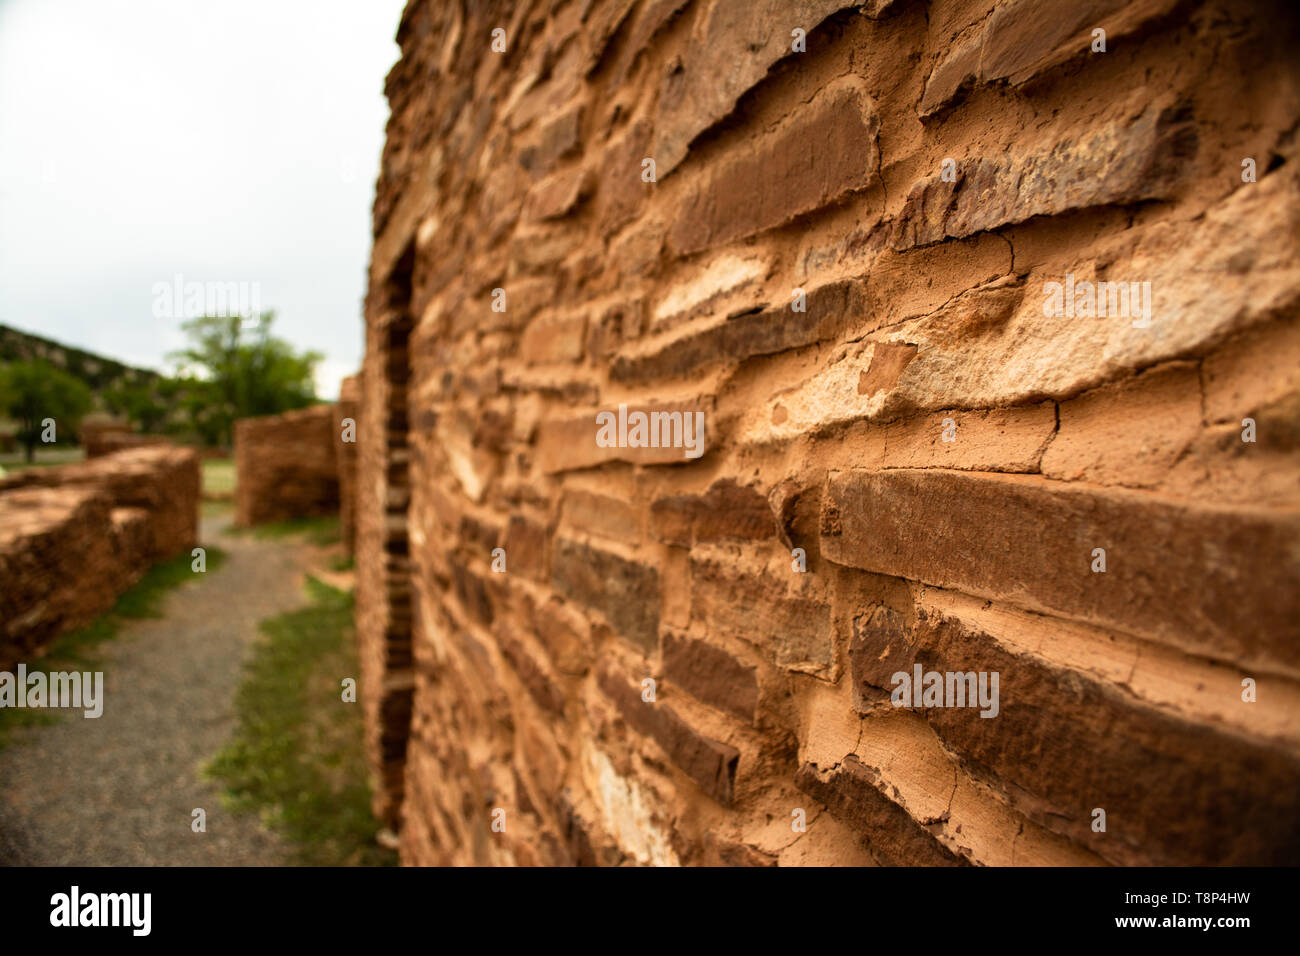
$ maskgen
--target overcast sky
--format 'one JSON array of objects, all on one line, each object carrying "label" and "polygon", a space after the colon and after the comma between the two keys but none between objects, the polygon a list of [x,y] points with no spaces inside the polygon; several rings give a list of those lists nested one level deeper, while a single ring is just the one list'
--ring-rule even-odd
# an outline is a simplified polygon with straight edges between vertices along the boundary
[{"label": "overcast sky", "polygon": [[169,371],[166,354],[181,345],[180,318],[155,317],[155,285],[175,282],[256,282],[262,308],[277,311],[276,334],[327,354],[317,381],[322,397],[335,397],[339,379],[358,368],[363,347],[361,309],[370,239],[370,209],[388,112],[382,81],[399,54],[394,39],[404,0],[0,0],[0,322],[133,364]]}]

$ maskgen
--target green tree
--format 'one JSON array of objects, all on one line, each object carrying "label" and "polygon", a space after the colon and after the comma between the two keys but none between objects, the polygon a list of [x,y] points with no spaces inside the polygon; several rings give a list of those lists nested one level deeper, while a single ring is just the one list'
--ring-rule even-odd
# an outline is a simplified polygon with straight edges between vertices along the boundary
[{"label": "green tree", "polygon": [[187,321],[182,327],[189,339],[189,346],[171,355],[178,367],[178,376],[188,381],[184,403],[196,431],[207,440],[227,446],[231,444],[234,421],[239,418],[278,413],[311,405],[316,401],[314,379],[316,366],[324,356],[316,351],[297,352],[289,342],[270,335],[275,313],[266,312],[254,323],[237,316],[227,317],[207,316]]},{"label": "green tree", "polygon": [[36,446],[41,442],[45,419],[53,419],[57,433],[69,438],[75,436],[82,417],[91,407],[92,395],[87,385],[79,379],[42,359],[10,363],[0,367],[0,413],[18,422],[17,438],[26,450],[26,459],[30,464],[34,459]]},{"label": "green tree", "polygon": [[156,432],[168,419],[170,410],[163,397],[159,382],[120,381],[103,392],[103,399],[110,411],[124,416],[138,427],[142,433]]},{"label": "green tree", "polygon": [[191,434],[206,446],[217,446],[222,443],[224,431],[229,423],[228,410],[221,403],[213,404],[213,383],[191,376],[168,379],[168,392],[170,400]]}]

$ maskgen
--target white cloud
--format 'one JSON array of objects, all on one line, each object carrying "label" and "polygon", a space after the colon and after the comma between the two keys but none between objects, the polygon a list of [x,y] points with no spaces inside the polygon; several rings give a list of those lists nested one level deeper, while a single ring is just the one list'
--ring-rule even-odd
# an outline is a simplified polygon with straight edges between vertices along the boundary
[{"label": "white cloud", "polygon": [[214,4],[190,0],[0,0],[0,322],[104,354],[163,368],[166,353],[180,344],[175,321],[153,318],[151,289],[179,272],[191,280],[259,282],[264,306],[277,310],[277,334],[329,356],[319,383],[325,396],[361,362],[361,309],[370,239],[370,209],[388,111],[382,92],[384,77],[399,53],[394,39],[404,0],[227,0]]}]

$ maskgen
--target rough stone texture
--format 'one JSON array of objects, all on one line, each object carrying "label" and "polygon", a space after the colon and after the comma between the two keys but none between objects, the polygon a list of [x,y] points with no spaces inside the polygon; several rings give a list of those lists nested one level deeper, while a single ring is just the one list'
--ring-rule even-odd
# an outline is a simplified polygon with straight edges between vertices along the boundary
[{"label": "rough stone texture", "polygon": [[[855,686],[883,691],[891,689],[890,675],[922,663],[927,670],[1000,672],[1000,697],[1006,704],[995,733],[986,733],[977,714],[954,709],[922,709],[941,739],[973,768],[1008,782],[1011,801],[1049,829],[1059,829],[1081,842],[1089,842],[1090,809],[1099,805],[1126,822],[1106,854],[1125,864],[1219,857],[1225,864],[1256,860],[1282,865],[1300,852],[1300,828],[1287,810],[1300,779],[1300,756],[1234,728],[1208,727],[1179,715],[1171,715],[1134,696],[1132,688],[1068,666],[1015,642],[1015,632],[997,637],[957,615],[922,606],[911,628],[892,609],[878,608],[858,628],[850,650]],[[1237,815],[1225,820],[1215,807],[1238,807]],[[1077,786],[1079,774],[1089,781],[1086,791]],[[1218,778],[1218,787],[1205,787],[1204,780]]]},{"label": "rough stone texture", "polygon": [[129,426],[106,424],[88,424],[81,427],[81,441],[86,458],[93,458],[130,448],[168,443],[167,439],[161,436],[136,434],[131,431]]},{"label": "rough stone texture", "polygon": [[[386,85],[393,112],[375,204],[356,486],[357,624],[377,811],[398,829],[405,863],[517,865],[1031,865],[1295,863],[1300,857],[1292,800],[1300,774],[1300,404],[1300,156],[1297,152],[1300,16],[1282,1],[1247,6],[1222,0],[960,0],[951,3],[626,0],[450,5],[411,0],[397,34],[403,52]],[[1000,674],[998,714],[893,699],[894,675],[916,666],[946,674]],[[701,456],[650,444],[598,445],[596,414],[703,412]],[[1050,284],[1138,283],[1129,311],[1051,307]],[[487,49],[496,25],[511,39],[505,55]],[[1107,52],[1092,52],[1093,28],[1106,29]]]},{"label": "rough stone texture", "polygon": [[[821,553],[833,562],[1015,603],[1027,609],[1111,627],[1204,654],[1266,668],[1293,668],[1300,635],[1300,591],[1288,585],[1300,579],[1300,512],[1265,509],[1214,509],[1143,493],[1053,482],[1039,477],[975,475],[937,470],[845,471],[829,475],[824,514],[834,527],[823,527]],[[1106,552],[1106,571],[1095,570],[1099,548]]]},{"label": "rough stone texture", "polygon": [[336,457],[339,491],[340,537],[349,554],[355,551],[358,453],[357,440],[349,441],[343,439],[343,433],[350,418],[354,429],[358,429],[357,420],[360,408],[360,386],[358,376],[344,378],[340,386],[340,397],[336,407],[336,415],[339,427],[339,440],[336,444]]},{"label": "rough stone texture", "polygon": [[1111,124],[1080,142],[1074,130],[1069,137],[1032,149],[957,165],[954,180],[946,181],[941,173],[914,185],[893,231],[893,249],[900,251],[953,238],[960,238],[1043,215],[1055,215],[1092,206],[1127,204],[1163,197],[1177,180],[1177,163],[1194,152],[1197,140],[1189,109],[1157,101],[1147,106],[1136,118]]},{"label": "rough stone texture", "polygon": [[236,506],[236,524],[243,527],[293,518],[332,514],[340,508],[340,453],[337,448],[342,442],[338,405],[325,404],[277,415],[238,420],[235,424]]},{"label": "rough stone texture", "polygon": [[687,255],[782,224],[869,185],[878,164],[877,137],[879,121],[869,96],[857,85],[836,85],[822,91],[812,105],[797,112],[784,127],[759,139],[756,151],[718,164],[693,190],[685,194],[669,237],[679,255]]},{"label": "rough stone texture", "polygon": [[38,654],[53,638],[87,624],[104,611],[153,564],[188,551],[197,541],[200,473],[198,455],[192,450],[168,446],[121,451],[72,465],[28,470],[0,479],[0,670]]},{"label": "rough stone texture", "polygon": [[[409,376],[410,315],[400,307],[410,299],[409,264],[402,260],[384,288],[370,290],[370,309],[378,302],[384,310],[382,320],[367,322],[367,352],[360,379],[362,394],[359,419],[356,506],[356,624],[361,670],[361,696],[372,775],[373,808],[377,817],[394,828],[400,824],[408,739],[412,726],[412,702],[416,676],[413,666],[412,637],[415,596],[413,592],[408,527],[411,493],[408,477],[410,454],[406,387]],[[431,555],[430,568],[440,586],[451,585],[445,559]],[[438,513],[433,502],[425,502],[418,513],[432,526]],[[458,525],[446,530],[449,535],[458,531]]]}]

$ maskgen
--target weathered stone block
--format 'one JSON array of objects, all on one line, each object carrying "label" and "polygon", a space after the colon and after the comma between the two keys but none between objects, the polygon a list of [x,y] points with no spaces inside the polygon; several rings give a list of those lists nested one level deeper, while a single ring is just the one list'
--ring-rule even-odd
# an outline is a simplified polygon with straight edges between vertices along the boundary
[{"label": "weathered stone block", "polygon": [[[898,471],[832,473],[823,506],[822,555],[833,562],[928,583],[1149,637],[1214,657],[1292,666],[1294,642],[1300,638],[1300,604],[1288,582],[1300,578],[1300,559],[1293,545],[1300,535],[1300,513],[1238,508],[1208,508],[1145,493],[1053,482],[1041,478],[938,471]],[[1093,572],[1097,548],[1105,550],[1106,572]]]},{"label": "weathered stone block", "polygon": [[621,636],[650,653],[657,647],[659,622],[659,587],[658,572],[653,566],[625,558],[615,553],[567,538],[556,538],[552,557],[552,585],[558,593],[600,613]]},{"label": "weathered stone block", "polygon": [[743,663],[725,650],[704,641],[665,632],[662,644],[662,664],[665,677],[700,700],[748,721],[753,721],[758,700],[758,685],[755,667]]}]

